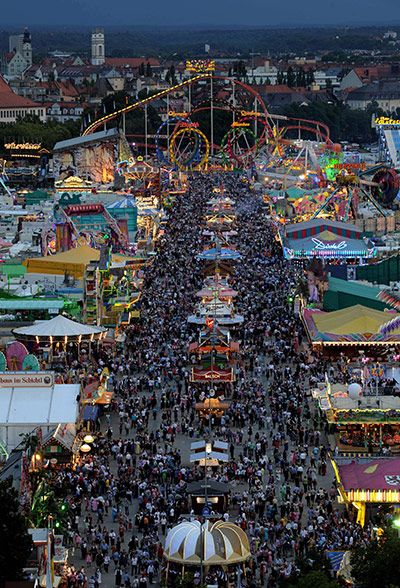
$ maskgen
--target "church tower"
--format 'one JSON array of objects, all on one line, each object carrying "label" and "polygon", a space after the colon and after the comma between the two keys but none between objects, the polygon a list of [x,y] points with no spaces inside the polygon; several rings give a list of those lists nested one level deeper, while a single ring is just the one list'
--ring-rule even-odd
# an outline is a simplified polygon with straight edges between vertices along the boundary
[{"label": "church tower", "polygon": [[100,65],[104,64],[105,60],[105,40],[104,29],[100,28],[96,28],[92,33],[91,38],[91,61],[93,65]]},{"label": "church tower", "polygon": [[21,52],[27,63],[28,67],[32,65],[32,52],[31,37],[30,33],[26,27],[22,39],[22,45]]}]

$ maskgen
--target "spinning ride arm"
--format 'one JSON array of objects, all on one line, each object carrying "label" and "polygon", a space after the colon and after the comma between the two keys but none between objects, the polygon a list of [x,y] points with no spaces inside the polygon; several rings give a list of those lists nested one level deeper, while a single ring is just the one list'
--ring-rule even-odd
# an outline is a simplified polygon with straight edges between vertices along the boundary
[{"label": "spinning ride arm", "polygon": [[117,118],[121,115],[142,107],[150,103],[155,100],[165,97],[169,93],[178,91],[199,81],[210,80],[216,80],[229,81],[249,93],[257,102],[261,108],[261,113],[268,118],[270,117],[264,102],[258,92],[246,84],[239,80],[230,78],[223,76],[217,76],[210,73],[205,73],[189,78],[180,83],[165,89],[161,90],[155,94],[147,97],[134,103],[103,116],[92,123],[83,131],[82,136],[85,136],[96,131],[101,126]]}]

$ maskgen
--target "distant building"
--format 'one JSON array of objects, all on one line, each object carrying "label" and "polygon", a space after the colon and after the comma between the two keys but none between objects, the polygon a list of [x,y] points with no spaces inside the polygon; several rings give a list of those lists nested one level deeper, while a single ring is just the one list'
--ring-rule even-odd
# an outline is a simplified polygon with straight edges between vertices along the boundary
[{"label": "distant building", "polygon": [[103,65],[105,61],[105,37],[103,28],[97,28],[92,32],[91,39],[91,59],[92,65]]},{"label": "distant building", "polygon": [[396,40],[398,35],[397,36],[397,32],[390,30],[384,33],[383,38],[383,39],[388,40]]},{"label": "distant building", "polygon": [[386,112],[395,112],[400,106],[400,86],[398,80],[381,80],[380,82],[376,81],[355,89],[350,90],[345,101],[351,109],[364,109],[373,102],[377,102],[377,107]]},{"label": "distant building", "polygon": [[354,68],[345,75],[343,77],[340,84],[340,89],[342,90],[358,88],[375,81],[386,79],[390,77],[396,76],[398,77],[400,73],[400,67],[398,63],[393,63],[391,64],[381,64],[373,66],[359,67]]},{"label": "distant building", "polygon": [[0,123],[15,123],[18,117],[24,117],[28,115],[35,115],[39,117],[41,121],[46,121],[46,111],[42,104],[38,104],[27,98],[15,94],[2,77],[0,77]]},{"label": "distant building", "polygon": [[56,120],[62,123],[69,121],[76,121],[81,119],[84,111],[84,105],[76,103],[70,102],[55,102],[53,103],[48,103],[44,105],[46,109],[47,117],[49,119]]},{"label": "distant building", "polygon": [[276,84],[274,85],[269,85],[259,86],[258,90],[269,108],[275,108],[292,104],[309,104],[310,100],[305,95],[305,89],[291,88],[286,85],[280,85]]},{"label": "distant building", "polygon": [[1,72],[6,76],[12,78],[21,76],[26,69],[32,65],[32,53],[31,36],[28,30],[26,28],[24,33],[19,35],[11,35],[9,38],[9,52],[3,55],[1,61]]}]

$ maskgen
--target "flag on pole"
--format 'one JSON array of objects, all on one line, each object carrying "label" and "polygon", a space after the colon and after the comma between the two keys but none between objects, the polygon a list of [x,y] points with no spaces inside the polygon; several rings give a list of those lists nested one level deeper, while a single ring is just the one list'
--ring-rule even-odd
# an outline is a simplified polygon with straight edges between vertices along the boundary
[{"label": "flag on pole", "polygon": [[51,527],[49,523],[47,537],[47,547],[46,570],[46,588],[54,588],[54,538],[53,532]]}]

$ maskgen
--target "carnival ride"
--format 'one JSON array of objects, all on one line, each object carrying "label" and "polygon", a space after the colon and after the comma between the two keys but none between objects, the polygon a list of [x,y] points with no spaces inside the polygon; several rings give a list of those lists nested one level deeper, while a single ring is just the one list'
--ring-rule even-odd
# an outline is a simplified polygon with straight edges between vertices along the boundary
[{"label": "carnival ride", "polygon": [[94,247],[98,249],[105,245],[110,244],[114,252],[129,252],[132,248],[127,233],[113,217],[109,213],[104,205],[100,203],[93,204],[71,205],[64,208],[57,206],[55,210],[57,250],[66,251],[75,245],[84,244]]},{"label": "carnival ride", "polygon": [[12,194],[10,190],[7,185],[8,179],[8,177],[6,171],[6,165],[5,167],[6,162],[4,159],[1,164],[0,179],[0,186],[7,195],[12,197]]},{"label": "carnival ride", "polygon": [[[145,123],[147,119],[147,106],[153,102],[165,98],[167,109],[167,119],[162,122],[155,135],[149,135],[146,127],[144,138],[144,152],[146,160],[150,148],[155,148],[159,163],[181,170],[192,170],[203,169],[208,166],[209,160],[220,154],[222,163],[226,165],[233,160],[239,167],[247,167],[252,162],[250,154],[254,154],[260,145],[268,142],[268,138],[273,136],[273,122],[260,95],[252,88],[239,80],[213,75],[207,72],[190,78],[100,118],[85,129],[84,136],[94,132],[100,127],[113,122],[120,123],[126,115],[137,109],[145,109]],[[176,112],[170,109],[169,104],[171,94],[176,101],[176,96],[188,89],[188,97],[184,96],[181,102],[186,105],[188,110],[184,112]],[[224,131],[225,141],[221,141],[222,137],[218,137],[218,129],[214,128],[214,119],[217,112],[223,112],[227,123]],[[250,131],[243,128],[250,127],[252,123],[254,128]]]},{"label": "carnival ride", "polygon": [[[125,116],[138,109],[144,109],[145,130],[144,141],[140,146],[143,171],[141,180],[130,171],[132,164],[123,165],[119,171],[131,184],[154,185],[155,176],[154,169],[185,171],[238,170],[252,172],[280,189],[295,186],[307,189],[328,190],[323,199],[317,199],[312,215],[331,213],[331,207],[335,215],[344,220],[355,215],[359,197],[366,199],[379,213],[385,215],[385,209],[391,206],[398,192],[399,183],[396,171],[382,165],[351,173],[345,166],[341,146],[332,142],[328,126],[318,121],[270,114],[259,92],[240,80],[216,75],[209,71],[198,74],[196,69],[196,75],[99,118],[85,129],[83,134],[87,135],[108,124],[121,124],[125,128]],[[154,135],[147,132],[147,107],[153,103],[161,101],[162,121]],[[172,110],[171,105],[180,105],[181,111]],[[149,150],[153,155],[149,166]]]},{"label": "carnival ride", "polygon": [[338,173],[332,181],[333,191],[323,203],[314,213],[312,219],[334,208],[338,220],[348,221],[350,216],[357,217],[360,199],[364,199],[368,203],[382,216],[387,216],[387,209],[391,207],[399,191],[400,185],[400,179],[396,171],[383,164],[379,164],[369,167],[359,166],[344,163],[337,166]]}]

